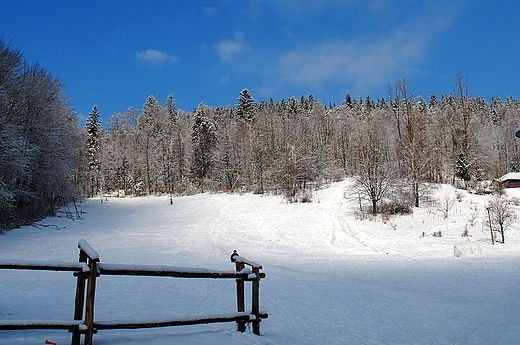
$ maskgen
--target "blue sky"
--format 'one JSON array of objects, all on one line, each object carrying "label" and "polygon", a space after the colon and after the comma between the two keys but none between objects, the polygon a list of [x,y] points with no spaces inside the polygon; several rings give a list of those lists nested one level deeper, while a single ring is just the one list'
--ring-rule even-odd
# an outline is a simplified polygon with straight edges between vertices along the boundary
[{"label": "blue sky", "polygon": [[493,96],[520,98],[520,1],[447,0],[294,0],[136,1],[132,0],[48,1],[0,0],[0,37],[21,51],[29,64],[38,63],[65,85],[71,104],[80,115],[86,116],[96,103],[105,122],[115,112],[122,112],[131,106],[141,109],[149,95],[154,95],[164,104],[169,93],[174,95],[179,108],[191,111],[201,102],[214,106],[236,105],[240,90],[248,87],[256,101],[313,95],[320,102],[341,104],[348,93],[357,98],[369,95],[374,99],[388,98],[388,85],[401,78],[407,79],[410,87],[427,99],[432,92],[439,96],[454,91],[454,79],[459,71],[466,76],[471,94],[489,99]]}]

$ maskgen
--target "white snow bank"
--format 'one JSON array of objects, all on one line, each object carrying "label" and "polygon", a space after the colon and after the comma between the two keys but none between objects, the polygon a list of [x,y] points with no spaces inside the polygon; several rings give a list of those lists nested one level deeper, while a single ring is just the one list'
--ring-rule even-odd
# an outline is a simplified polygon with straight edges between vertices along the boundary
[{"label": "white snow bank", "polygon": [[482,255],[482,247],[479,245],[462,243],[454,246],[454,251],[453,255],[456,257],[466,256],[471,255]]}]

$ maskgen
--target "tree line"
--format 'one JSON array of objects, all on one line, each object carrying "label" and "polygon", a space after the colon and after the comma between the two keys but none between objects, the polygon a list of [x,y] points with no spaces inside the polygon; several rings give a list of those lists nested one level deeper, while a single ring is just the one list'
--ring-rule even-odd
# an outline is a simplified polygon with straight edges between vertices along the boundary
[{"label": "tree line", "polygon": [[30,65],[25,62],[21,53],[0,39],[0,230],[27,224],[44,216],[55,197],[61,195],[77,195],[79,191],[78,179],[81,167],[82,136],[78,121],[67,101],[64,86],[48,72],[38,65]]},{"label": "tree line", "polygon": [[495,97],[490,102],[470,94],[465,76],[458,74],[454,82],[454,91],[439,97],[433,94],[427,99],[411,90],[405,78],[388,85],[388,97],[374,100],[369,96],[357,100],[347,94],[341,105],[323,104],[311,96],[256,102],[248,88],[237,93],[237,104],[224,107],[201,104],[192,111],[178,110],[173,94],[164,103],[150,95],[141,109],[131,108],[112,115],[103,127],[100,110],[94,105],[83,130],[67,101],[63,85],[38,65],[26,65],[20,52],[0,41],[0,224],[5,228],[27,223],[44,216],[57,196],[91,196],[122,191],[128,195],[183,195],[210,191],[268,193],[283,194],[289,201],[310,201],[313,190],[321,184],[353,176],[360,195],[369,200],[375,213],[385,198],[397,198],[418,207],[427,183],[459,182],[469,188],[480,188],[486,180],[495,179],[510,171],[520,171],[520,156],[513,132],[517,125],[520,103],[511,96],[505,100]]},{"label": "tree line", "polygon": [[247,88],[239,92],[236,106],[218,107],[201,104],[191,112],[179,110],[171,94],[163,105],[153,95],[147,99],[141,111],[131,108],[110,118],[104,130],[100,126],[98,157],[100,168],[91,179],[90,194],[120,190],[136,195],[164,193],[180,195],[208,191],[279,193],[294,201],[304,201],[310,199],[312,190],[324,182],[354,176],[362,194],[371,201],[374,210],[390,189],[400,185],[400,196],[418,208],[423,184],[461,181],[465,186],[475,188],[482,187],[482,181],[495,179],[510,171],[520,171],[518,145],[513,133],[518,120],[520,102],[510,96],[504,101],[495,96],[490,103],[483,98],[470,96],[465,76],[459,74],[454,81],[454,92],[438,97],[432,93],[428,100],[410,90],[404,78],[389,86],[389,98],[375,101],[368,96],[364,99],[354,99],[348,94],[341,105],[325,105],[315,100],[313,96],[256,102]]}]

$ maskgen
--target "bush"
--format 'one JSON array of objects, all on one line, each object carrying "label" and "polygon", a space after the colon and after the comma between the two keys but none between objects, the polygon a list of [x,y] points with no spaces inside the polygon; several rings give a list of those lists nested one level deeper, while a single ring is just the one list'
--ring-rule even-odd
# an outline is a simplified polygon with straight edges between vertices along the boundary
[{"label": "bush", "polygon": [[403,215],[404,214],[410,214],[414,211],[413,210],[409,203],[396,201],[392,201],[388,203],[384,203],[381,207],[381,213],[386,215],[399,214]]},{"label": "bush", "polygon": [[461,234],[461,237],[471,237],[471,235],[468,230],[467,224],[465,224],[464,228]]},{"label": "bush", "polygon": [[285,196],[288,202],[293,203],[309,203],[313,202],[313,197],[312,192],[306,190],[302,190],[295,193],[295,195],[288,195],[286,194]]}]

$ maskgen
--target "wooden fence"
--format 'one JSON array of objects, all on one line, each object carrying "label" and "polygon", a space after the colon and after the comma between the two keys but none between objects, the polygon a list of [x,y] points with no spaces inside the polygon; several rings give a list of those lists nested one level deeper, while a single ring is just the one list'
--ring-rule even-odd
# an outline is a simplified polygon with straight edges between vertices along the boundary
[{"label": "wooden fence", "polygon": [[[234,254],[231,259],[235,264],[236,271],[219,271],[203,269],[184,269],[168,266],[132,265],[120,264],[107,264],[101,263],[98,253],[84,240],[80,240],[78,244],[79,251],[79,262],[75,263],[19,261],[12,261],[0,260],[0,269],[38,270],[57,271],[70,271],[77,279],[74,313],[73,320],[32,321],[28,320],[0,320],[0,330],[47,329],[65,329],[72,333],[71,345],[80,345],[81,335],[84,334],[84,345],[93,345],[93,335],[102,329],[129,329],[163,327],[228,322],[236,322],[238,331],[244,332],[246,328],[246,323],[252,323],[254,333],[260,336],[260,323],[262,319],[268,317],[268,313],[260,311],[259,287],[260,279],[265,277],[265,273],[259,271],[262,266]],[[94,317],[94,307],[96,288],[96,281],[101,275],[174,277],[187,278],[236,279],[237,305],[237,313],[200,317],[173,319],[157,321],[123,322],[97,321]],[[246,281],[251,282],[252,290],[251,311],[245,312],[245,303],[244,286]]]}]

